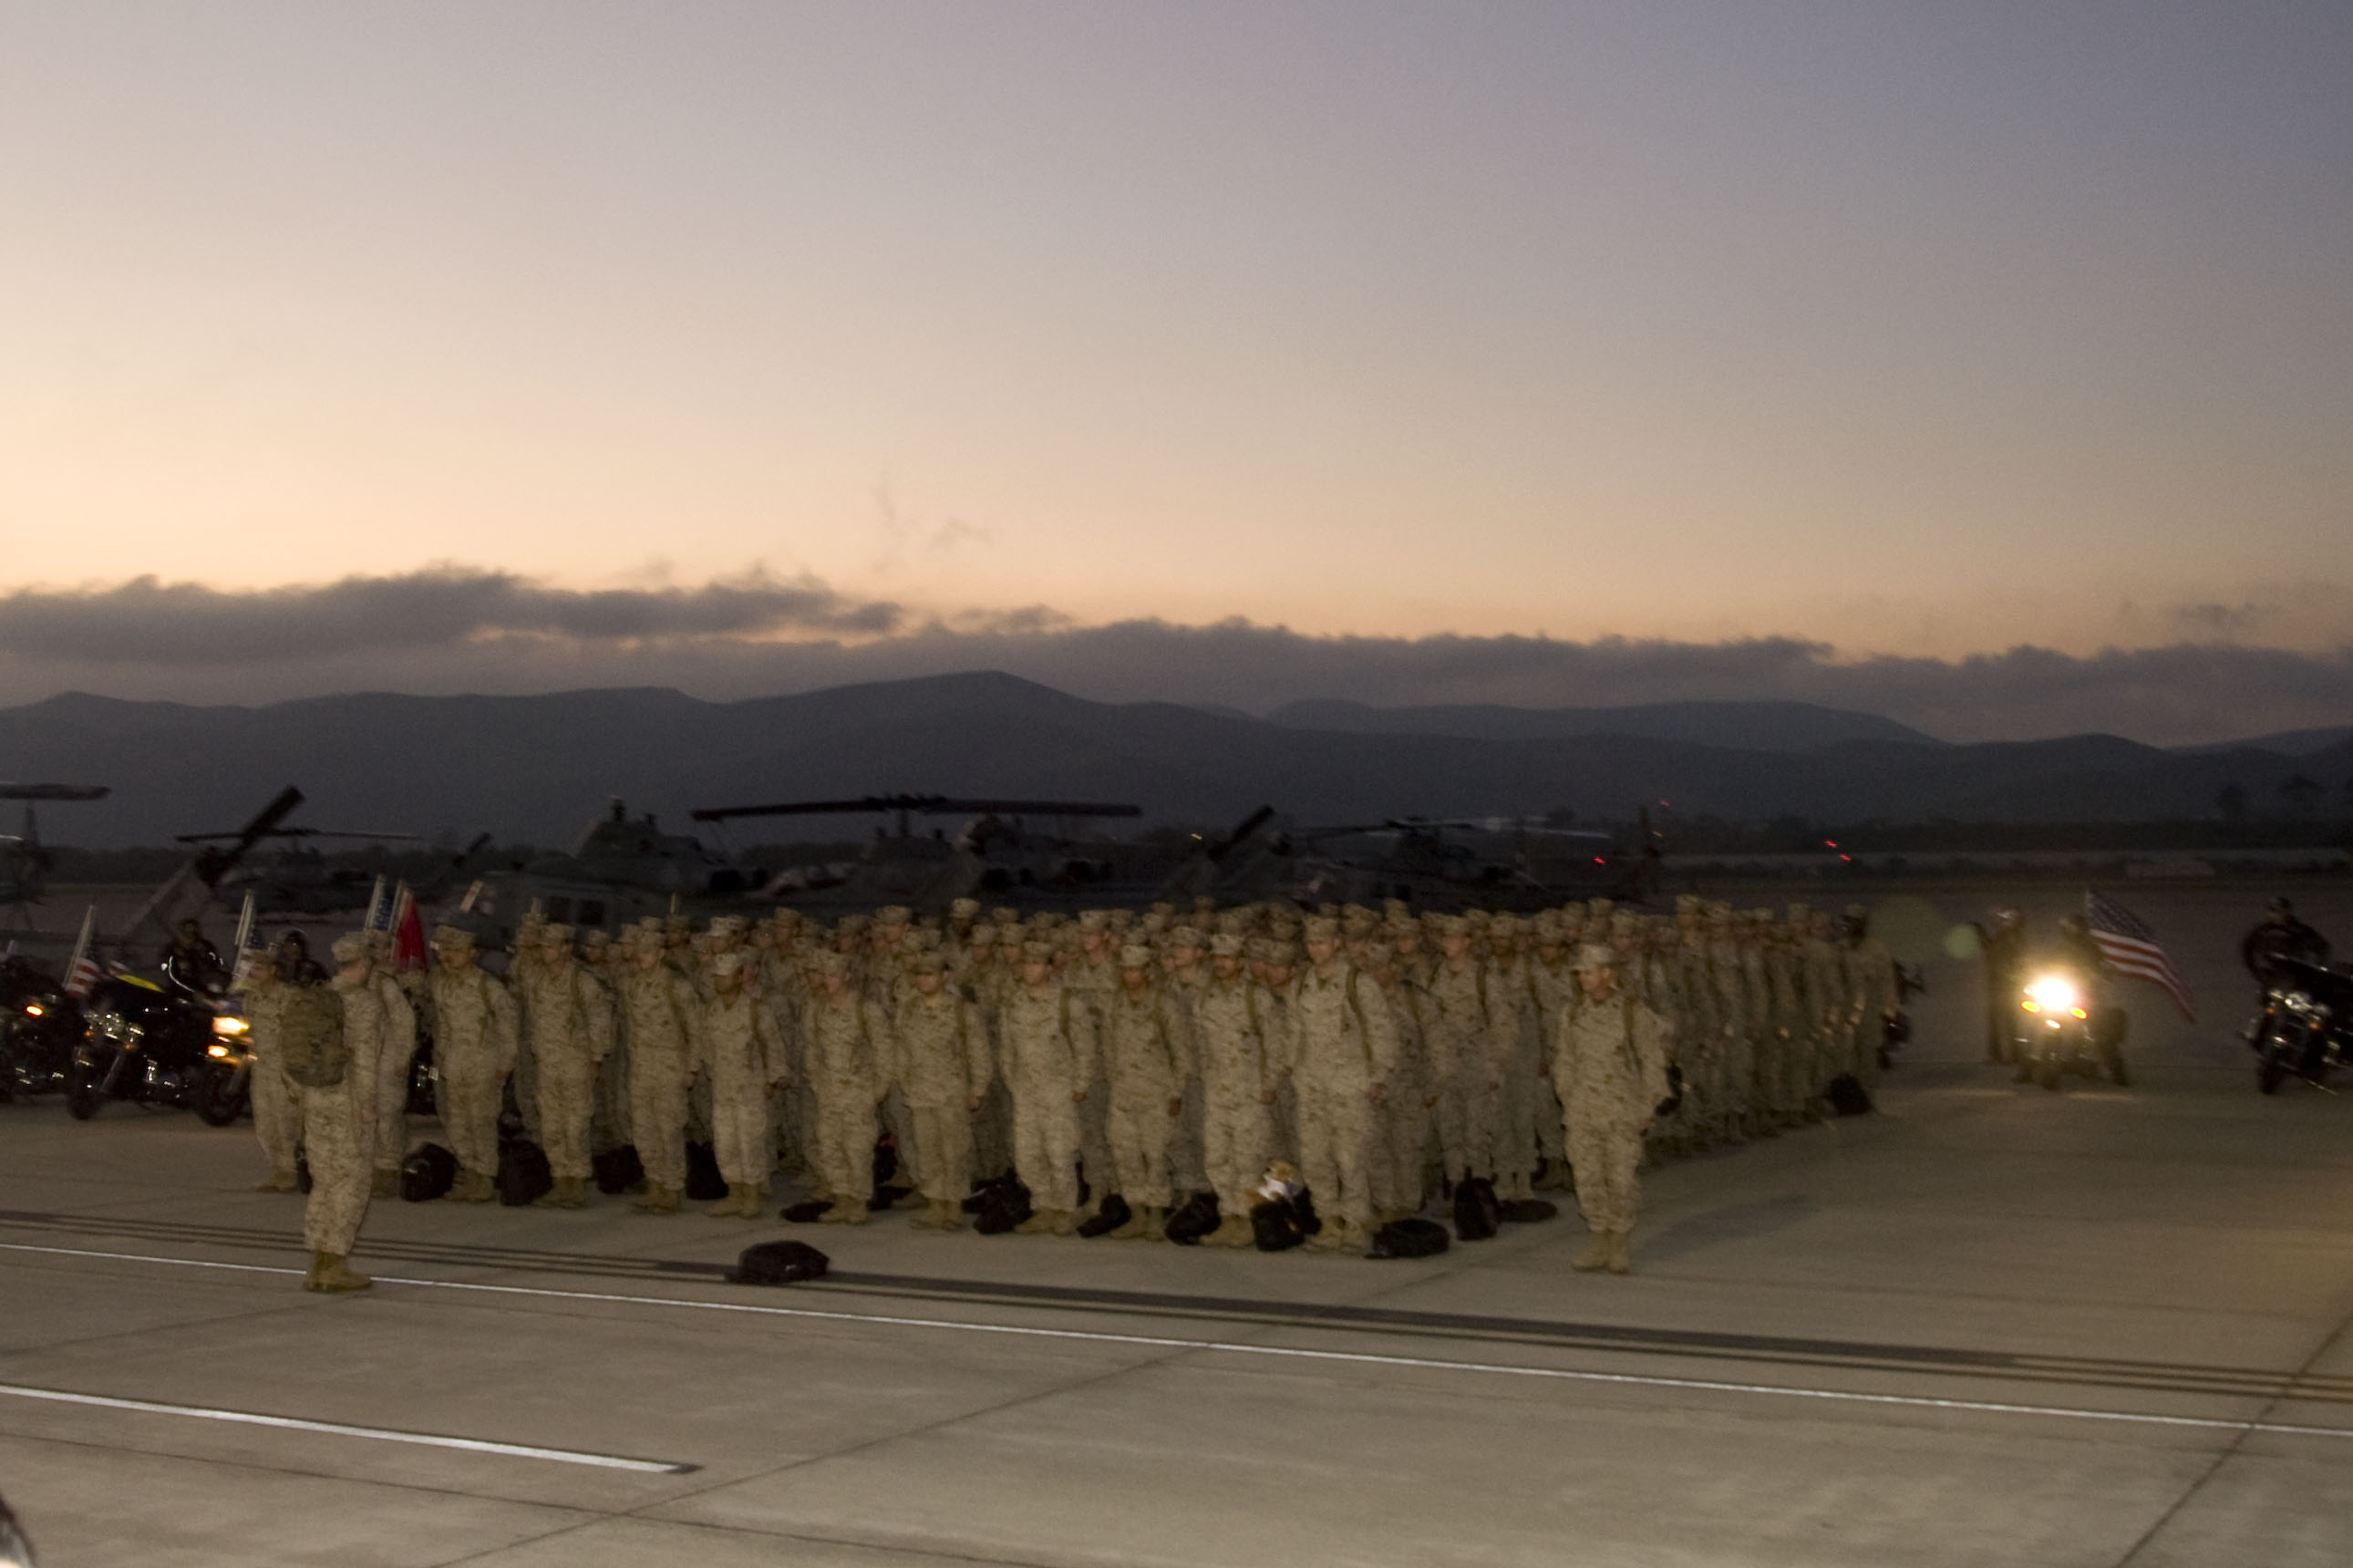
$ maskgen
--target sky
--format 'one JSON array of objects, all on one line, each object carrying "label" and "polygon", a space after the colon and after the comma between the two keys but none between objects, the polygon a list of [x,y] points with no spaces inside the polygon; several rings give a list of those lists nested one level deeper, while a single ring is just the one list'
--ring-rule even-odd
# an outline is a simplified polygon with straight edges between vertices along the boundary
[{"label": "sky", "polygon": [[[1044,661],[1103,694],[1612,701],[1657,692],[1600,678],[1381,686],[1354,649],[1645,646],[1697,670],[1711,650],[1792,647],[1829,671],[1936,667],[1962,683],[1937,713],[1954,739],[2090,726],[2186,741],[2270,721],[2352,721],[2353,11],[2341,4],[0,4],[0,697],[25,701],[65,688],[227,701],[375,685],[445,689],[658,679],[727,694],[827,671]],[[1179,689],[1156,654],[1102,666],[1105,628],[1150,626],[1198,651],[1234,624],[1304,639],[1324,673],[1250,686],[1250,653]],[[2078,692],[2056,708],[1964,679],[2025,649]],[[1677,694],[1748,695],[1719,671]],[[2289,677],[2199,683],[2220,664]]]}]

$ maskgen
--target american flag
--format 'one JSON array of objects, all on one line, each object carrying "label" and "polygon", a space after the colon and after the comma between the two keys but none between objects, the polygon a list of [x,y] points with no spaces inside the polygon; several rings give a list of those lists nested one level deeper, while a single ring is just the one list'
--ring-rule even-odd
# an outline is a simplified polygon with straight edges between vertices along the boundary
[{"label": "american flag", "polygon": [[2088,889],[2084,900],[2084,921],[2087,931],[2110,965],[2120,974],[2150,981],[2161,986],[2172,998],[2186,1017],[2195,1020],[2193,997],[2150,927],[2121,905]]}]

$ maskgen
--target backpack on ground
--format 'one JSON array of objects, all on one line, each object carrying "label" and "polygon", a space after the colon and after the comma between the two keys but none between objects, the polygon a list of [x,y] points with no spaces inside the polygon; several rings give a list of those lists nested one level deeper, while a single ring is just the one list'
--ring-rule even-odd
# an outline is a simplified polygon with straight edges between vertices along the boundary
[{"label": "backpack on ground", "polygon": [[1381,1226],[1376,1233],[1367,1256],[1376,1258],[1416,1258],[1443,1253],[1450,1247],[1450,1238],[1444,1226],[1433,1221],[1415,1216]]},{"label": "backpack on ground", "polygon": [[1496,1234],[1501,1221],[1500,1206],[1491,1182],[1482,1177],[1469,1177],[1456,1183],[1454,1193],[1454,1227],[1457,1239],[1466,1242],[1492,1239]]},{"label": "backpack on ground", "polygon": [[1166,1238],[1179,1245],[1198,1245],[1201,1238],[1219,1228],[1220,1219],[1218,1201],[1214,1192],[1201,1192],[1193,1194],[1171,1214],[1165,1227]]},{"label": "backpack on ground", "polygon": [[997,1235],[1009,1232],[1031,1217],[1033,1211],[1029,1190],[1015,1177],[1008,1176],[989,1184],[984,1191],[982,1205],[976,1213],[974,1227],[980,1235]]},{"label": "backpack on ground", "polygon": [[1097,1213],[1078,1226],[1076,1234],[1084,1238],[1099,1237],[1127,1224],[1133,1217],[1133,1210],[1122,1194],[1113,1192],[1105,1196]]},{"label": "backpack on ground", "polygon": [[500,1203],[505,1206],[527,1206],[553,1191],[554,1181],[547,1155],[538,1144],[520,1140],[501,1149],[496,1184]]},{"label": "backpack on ground", "polygon": [[646,1173],[639,1156],[633,1144],[624,1144],[594,1155],[591,1162],[595,1181],[599,1192],[607,1195],[619,1195],[642,1186],[646,1180]]},{"label": "backpack on ground", "polygon": [[417,1204],[444,1197],[453,1185],[459,1168],[455,1154],[444,1145],[427,1142],[407,1155],[400,1170],[400,1193],[403,1200]]},{"label": "backpack on ground", "polygon": [[684,1196],[691,1201],[702,1202],[715,1201],[728,1196],[728,1184],[721,1174],[712,1147],[707,1143],[689,1142],[686,1145],[686,1182]]},{"label": "backpack on ground", "polygon": [[1841,1074],[1832,1079],[1825,1088],[1824,1094],[1835,1112],[1841,1116],[1853,1116],[1870,1113],[1875,1109],[1867,1090],[1853,1074]]},{"label": "backpack on ground", "polygon": [[786,1240],[758,1243],[743,1250],[736,1266],[725,1276],[733,1283],[757,1285],[784,1285],[824,1278],[829,1268],[829,1259],[827,1254],[805,1243]]},{"label": "backpack on ground", "polygon": [[1255,1247],[1261,1251],[1278,1252],[1303,1245],[1307,1236],[1298,1205],[1288,1200],[1261,1202],[1251,1208],[1250,1216]]}]

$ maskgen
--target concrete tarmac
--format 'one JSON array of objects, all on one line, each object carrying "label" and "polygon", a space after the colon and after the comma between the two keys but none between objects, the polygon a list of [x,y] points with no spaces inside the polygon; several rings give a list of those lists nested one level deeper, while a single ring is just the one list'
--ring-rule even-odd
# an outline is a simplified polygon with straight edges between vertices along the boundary
[{"label": "concrete tarmac", "polygon": [[[1574,1213],[1419,1262],[1208,1251],[1142,1242],[924,1234],[893,1214],[860,1229],[633,1214],[613,1198],[578,1213],[379,1202],[353,1261],[381,1283],[350,1299],[301,1294],[299,1200],[251,1193],[260,1162],[249,1132],[118,1106],[75,1124],[57,1102],[0,1106],[0,1485],[52,1567],[482,1564],[489,1568],[741,1565],[1725,1564],[2291,1565],[2353,1560],[2353,1105],[2308,1089],[2263,1098],[2235,1031],[2252,994],[2230,957],[2248,894],[2123,892],[2182,958],[2206,1011],[2193,1026],[2138,989],[2132,1087],[2021,1088],[1985,1065],[1967,966],[1940,963],[1909,1059],[1890,1077],[1880,1111],[1650,1171],[1632,1278],[1574,1274]],[[827,1249],[837,1272],[821,1285],[757,1290],[720,1278],[740,1247],[789,1234]]]}]

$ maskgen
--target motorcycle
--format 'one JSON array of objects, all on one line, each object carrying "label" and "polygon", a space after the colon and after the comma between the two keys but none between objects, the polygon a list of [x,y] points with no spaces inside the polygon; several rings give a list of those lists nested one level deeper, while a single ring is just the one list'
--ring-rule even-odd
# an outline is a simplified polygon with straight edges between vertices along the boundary
[{"label": "motorcycle", "polygon": [[252,1058],[248,1021],[221,999],[127,973],[100,982],[87,1006],[87,1029],[69,1058],[66,1087],[69,1111],[76,1120],[90,1120],[109,1100],[194,1110],[208,1125],[227,1126],[246,1110]]},{"label": "motorcycle", "polygon": [[2263,1007],[2244,1030],[2245,1040],[2257,1058],[2258,1088],[2263,1094],[2274,1094],[2291,1075],[2318,1088],[2326,1088],[2329,1072],[2353,1059],[2353,972],[2300,959],[2278,957],[2267,969]]},{"label": "motorcycle", "polygon": [[84,1030],[80,1010],[54,980],[19,956],[0,961],[0,1100],[62,1091],[66,1087],[73,1048]]},{"label": "motorcycle", "polygon": [[2035,1080],[2047,1089],[2057,1090],[2064,1073],[2095,1079],[2105,1071],[2120,1088],[2130,1081],[2122,1049],[2130,1022],[2125,1009],[2101,1003],[2075,975],[2062,970],[2037,971],[2021,989],[2014,1035],[2020,1081]]}]

